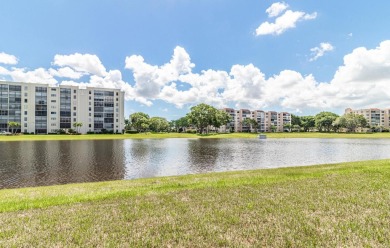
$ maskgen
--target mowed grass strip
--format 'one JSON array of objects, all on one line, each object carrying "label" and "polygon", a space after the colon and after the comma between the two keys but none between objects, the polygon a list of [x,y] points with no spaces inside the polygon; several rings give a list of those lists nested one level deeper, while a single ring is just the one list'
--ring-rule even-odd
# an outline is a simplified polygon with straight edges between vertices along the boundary
[{"label": "mowed grass strip", "polygon": [[251,247],[390,247],[390,160],[380,160],[316,166],[233,172],[134,180],[6,190],[0,190],[0,247],[80,247]]},{"label": "mowed grass strip", "polygon": [[[21,141],[64,140],[103,140],[126,139],[157,139],[180,138],[221,138],[257,138],[259,134],[251,133],[241,133],[215,134],[217,133],[205,134],[179,133],[139,133],[135,134],[95,134],[73,135],[12,135],[10,136],[0,135],[0,141]],[[266,133],[268,138],[322,138],[327,139],[331,138],[364,139],[386,139],[390,138],[390,133],[385,132],[383,133],[329,133],[309,132],[289,133]]]}]

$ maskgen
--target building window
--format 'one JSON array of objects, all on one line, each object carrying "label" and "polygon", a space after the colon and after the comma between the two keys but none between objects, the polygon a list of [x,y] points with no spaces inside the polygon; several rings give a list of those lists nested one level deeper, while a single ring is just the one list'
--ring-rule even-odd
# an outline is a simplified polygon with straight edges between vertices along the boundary
[{"label": "building window", "polygon": [[26,122],[27,121],[27,117],[24,117],[24,121]]},{"label": "building window", "polygon": [[24,99],[24,103],[27,103],[28,101],[28,99]]},{"label": "building window", "polygon": [[73,110],[76,111],[76,107],[73,107]]},{"label": "building window", "polygon": [[25,95],[23,96],[27,97],[28,96],[27,92],[23,94]]},{"label": "building window", "polygon": [[89,107],[89,111],[91,111],[91,107]]},{"label": "building window", "polygon": [[76,90],[74,90],[74,94],[76,94]]},{"label": "building window", "polygon": [[118,122],[118,119],[116,119],[116,122]]},{"label": "building window", "polygon": [[27,111],[24,111],[24,115],[27,115]]},{"label": "building window", "polygon": [[56,94],[51,94],[51,97],[56,97]]},{"label": "building window", "polygon": [[89,91],[89,94],[91,94],[91,91]]},{"label": "building window", "polygon": [[91,124],[89,124],[89,128],[91,128]]},{"label": "building window", "polygon": [[74,113],[73,111],[73,116],[77,116],[75,111]]},{"label": "building window", "polygon": [[51,91],[56,91],[56,88],[51,88]]},{"label": "building window", "polygon": [[56,100],[51,100],[52,103],[56,103]]},{"label": "building window", "polygon": [[51,112],[52,115],[56,115],[56,112]]},{"label": "building window", "polygon": [[118,92],[116,92],[116,96],[118,96]]},{"label": "building window", "polygon": [[73,99],[76,99],[76,95],[75,96],[74,94]]},{"label": "building window", "polygon": [[24,127],[27,127],[27,123],[24,123]]},{"label": "building window", "polygon": [[89,116],[91,116],[91,113],[89,113]]}]

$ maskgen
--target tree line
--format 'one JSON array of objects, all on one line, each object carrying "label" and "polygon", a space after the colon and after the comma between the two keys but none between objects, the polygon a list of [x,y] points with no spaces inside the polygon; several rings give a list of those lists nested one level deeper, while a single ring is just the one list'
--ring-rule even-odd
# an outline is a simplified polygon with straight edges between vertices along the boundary
[{"label": "tree line", "polygon": [[229,114],[224,111],[215,108],[209,105],[202,103],[191,108],[189,113],[185,116],[177,120],[168,121],[162,117],[151,117],[147,114],[142,112],[137,112],[130,115],[129,119],[125,120],[126,130],[133,130],[137,132],[147,132],[145,131],[162,132],[170,131],[183,132],[187,128],[191,126],[199,133],[205,133],[209,132],[208,127],[213,126],[214,128],[218,128],[222,126],[227,124],[231,119]]},{"label": "tree line", "polygon": [[388,131],[387,129],[382,127],[376,126],[370,126],[366,118],[362,115],[357,114],[353,113],[348,113],[340,116],[334,113],[324,111],[319,113],[314,116],[301,116],[291,115],[291,131],[302,131],[306,132],[310,131],[329,132],[338,132],[342,131],[351,132],[356,132],[358,128],[370,128],[373,132],[380,131]]},{"label": "tree line", "polygon": [[[136,132],[144,132],[148,131],[157,132],[182,132],[190,127],[198,133],[209,133],[209,126],[217,129],[231,121],[231,116],[223,110],[219,110],[209,105],[202,103],[191,108],[189,113],[179,119],[170,121],[162,117],[149,117],[149,115],[142,112],[137,112],[130,115],[129,119],[125,120],[126,130],[132,130]],[[374,127],[369,126],[367,121],[364,116],[353,113],[344,114],[340,116],[331,112],[324,111],[312,116],[303,116],[291,115],[291,124],[287,124],[283,127],[290,131],[295,132],[307,132],[311,131],[328,132],[341,132],[339,131],[355,132],[360,128],[371,128],[372,131],[388,131],[386,128],[374,126]],[[243,124],[249,125],[256,129],[259,124],[253,119],[248,118],[243,121]],[[271,126],[271,130],[276,130],[276,128]]]}]

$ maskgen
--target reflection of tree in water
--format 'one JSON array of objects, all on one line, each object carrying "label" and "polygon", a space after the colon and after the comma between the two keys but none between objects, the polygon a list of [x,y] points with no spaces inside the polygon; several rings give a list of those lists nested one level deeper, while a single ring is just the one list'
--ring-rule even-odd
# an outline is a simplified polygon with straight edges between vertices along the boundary
[{"label": "reflection of tree in water", "polygon": [[91,171],[91,178],[87,179],[90,181],[97,181],[118,180],[123,179],[125,174],[124,164],[123,147],[123,141],[119,140],[103,140],[101,141],[93,141],[91,145],[92,145],[93,149],[91,155],[93,159]]},{"label": "reflection of tree in water", "polygon": [[189,140],[188,145],[189,163],[190,161],[189,167],[195,172],[205,172],[212,171],[216,164],[219,155],[221,151],[221,147],[219,143],[222,142],[218,139],[201,139],[197,140]]}]

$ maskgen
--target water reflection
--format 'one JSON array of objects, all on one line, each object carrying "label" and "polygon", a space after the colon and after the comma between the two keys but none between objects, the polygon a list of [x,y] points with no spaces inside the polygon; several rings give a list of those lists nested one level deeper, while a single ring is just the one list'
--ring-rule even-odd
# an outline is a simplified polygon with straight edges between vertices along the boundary
[{"label": "water reflection", "polygon": [[218,171],[239,170],[288,166],[319,164],[349,161],[389,158],[390,140],[324,139],[270,139],[266,140],[248,139],[170,139],[152,140],[145,139],[143,140],[109,140],[87,141],[48,141],[26,142],[0,142],[0,188],[8,188],[97,181],[128,179]]}]

